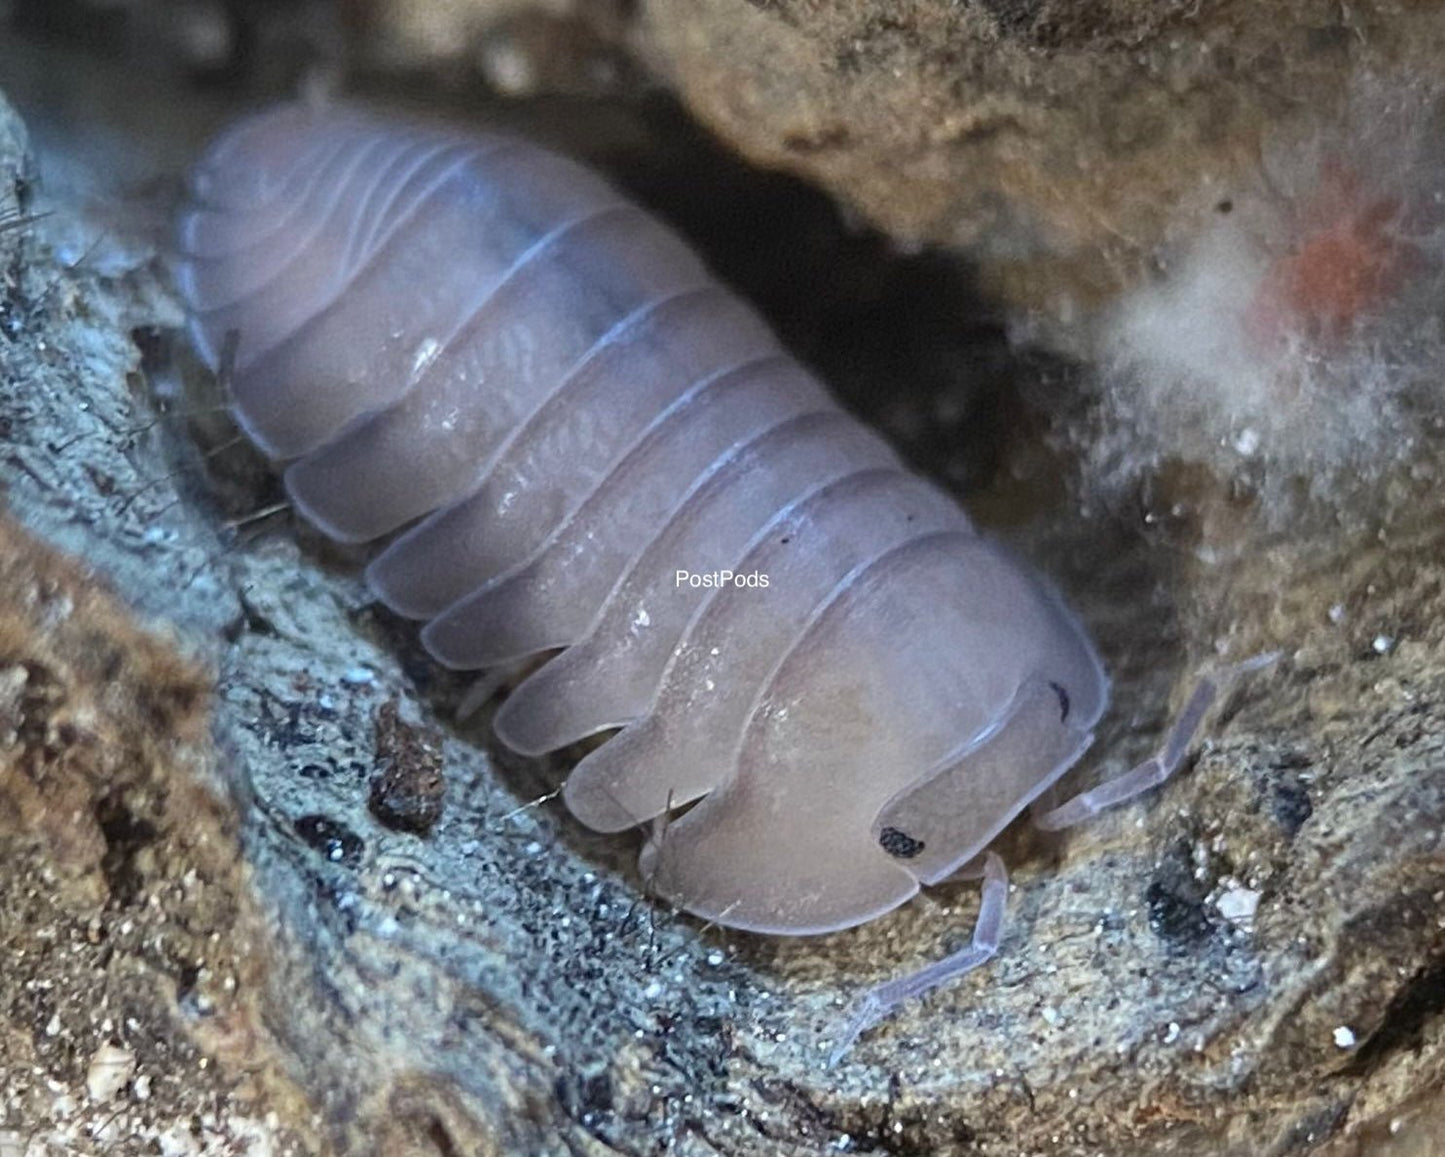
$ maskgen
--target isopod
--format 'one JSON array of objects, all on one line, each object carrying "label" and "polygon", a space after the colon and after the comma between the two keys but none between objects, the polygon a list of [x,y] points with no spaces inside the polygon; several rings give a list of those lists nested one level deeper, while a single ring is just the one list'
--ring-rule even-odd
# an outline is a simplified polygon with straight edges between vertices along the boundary
[{"label": "isopod", "polygon": [[[565,804],[589,828],[616,832],[659,817],[641,863],[655,890],[691,912],[736,929],[792,936],[829,932],[871,920],[969,864],[984,875],[984,904],[969,948],[867,996],[847,1039],[903,998],[980,964],[997,948],[1007,882],[990,841],[1080,758],[1108,701],[1108,681],[1087,633],[1048,585],[978,532],[951,498],[907,470],[884,442],[839,408],[750,308],[716,282],[681,238],[582,166],[522,140],[393,123],[357,111],[286,106],[245,120],[219,137],[193,172],[175,269],[196,349],[216,369],[226,348],[233,410],[245,433],[281,466],[293,505],[328,536],[347,542],[387,540],[366,571],[378,599],[424,624],[423,643],[442,664],[471,670],[559,651],[510,695],[494,720],[498,737],[520,753],[541,753],[618,728],[575,767],[565,785]],[[1161,782],[1180,761],[1213,689],[1204,683],[1155,759],[1042,817],[1056,828]]]}]

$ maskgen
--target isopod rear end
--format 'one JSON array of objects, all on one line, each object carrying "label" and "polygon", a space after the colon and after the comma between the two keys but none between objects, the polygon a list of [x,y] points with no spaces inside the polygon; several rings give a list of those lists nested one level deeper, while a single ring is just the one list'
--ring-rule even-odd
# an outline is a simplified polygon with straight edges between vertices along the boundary
[{"label": "isopod rear end", "polygon": [[[921,534],[890,546],[845,576],[787,638],[760,685],[738,743],[713,759],[716,787],[645,849],[644,864],[658,888],[690,909],[731,926],[789,934],[826,932],[870,920],[979,855],[1006,824],[1077,760],[1106,701],[1106,682],[1089,640],[1057,601],[1003,553],[983,539],[955,530]],[[572,799],[592,772],[585,760],[567,788]],[[617,768],[607,745],[589,757]],[[666,753],[642,753],[644,765],[654,766]]]}]

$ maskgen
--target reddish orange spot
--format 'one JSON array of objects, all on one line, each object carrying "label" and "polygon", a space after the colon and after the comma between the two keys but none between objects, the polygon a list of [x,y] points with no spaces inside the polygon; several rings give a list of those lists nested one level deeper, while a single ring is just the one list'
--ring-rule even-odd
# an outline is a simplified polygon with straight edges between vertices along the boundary
[{"label": "reddish orange spot", "polygon": [[1341,342],[1361,320],[1378,311],[1412,274],[1418,255],[1396,235],[1404,209],[1398,197],[1380,197],[1366,201],[1358,179],[1335,165],[1325,165],[1318,193],[1298,212],[1298,243],[1269,269],[1248,310],[1249,335],[1260,343],[1276,347],[1292,334],[1328,344]]}]

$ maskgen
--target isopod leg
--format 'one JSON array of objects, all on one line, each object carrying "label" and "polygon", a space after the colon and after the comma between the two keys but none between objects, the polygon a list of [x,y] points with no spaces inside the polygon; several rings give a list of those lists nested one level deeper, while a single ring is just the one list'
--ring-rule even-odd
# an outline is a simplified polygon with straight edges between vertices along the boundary
[{"label": "isopod leg", "polygon": [[[1003,925],[1008,885],[1007,871],[998,854],[987,852],[983,858],[981,903],[970,944],[965,948],[912,973],[877,986],[863,995],[829,1056],[827,1064],[831,1068],[848,1052],[860,1034],[887,1016],[901,1004],[984,964],[996,954]],[[962,870],[969,872],[970,864]]]},{"label": "isopod leg", "polygon": [[487,668],[479,671],[475,680],[462,695],[455,712],[455,723],[464,723],[479,711],[504,688],[517,683],[538,662],[534,656]]},{"label": "isopod leg", "polygon": [[1073,797],[1062,804],[1034,816],[1033,821],[1041,830],[1056,831],[1083,823],[1104,810],[1142,794],[1165,782],[1181,765],[1192,741],[1221,688],[1240,676],[1269,665],[1279,656],[1277,652],[1255,656],[1241,662],[1212,677],[1201,677],[1184,708],[1176,719],[1159,751],[1127,772]]}]

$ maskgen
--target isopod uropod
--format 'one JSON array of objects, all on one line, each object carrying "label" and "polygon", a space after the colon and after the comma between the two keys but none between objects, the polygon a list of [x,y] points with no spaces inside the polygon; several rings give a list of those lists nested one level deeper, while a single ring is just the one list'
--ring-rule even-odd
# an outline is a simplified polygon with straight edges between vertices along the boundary
[{"label": "isopod uropod", "polygon": [[[522,753],[542,753],[609,729],[622,730],[581,760],[564,787],[569,810],[594,830],[618,831],[669,813],[641,853],[654,888],[688,910],[734,928],[789,935],[829,932],[868,921],[982,856],[985,900],[971,947],[868,996],[854,1032],[898,1000],[984,961],[996,947],[1007,880],[989,842],[1079,759],[1107,702],[1107,682],[1091,640],[1053,591],[977,531],[949,496],[905,469],[883,441],[842,411],[747,306],[719,285],[677,235],[581,166],[521,140],[391,123],[356,111],[288,106],[245,120],[220,137],[194,171],[175,264],[195,346],[214,369],[227,346],[234,413],[249,437],[281,465],[294,506],[327,535],[353,543],[389,538],[366,572],[378,599],[425,624],[422,641],[444,665],[480,669],[560,649],[510,696],[495,718],[499,738]],[[1210,695],[1204,685],[1155,760],[1043,817],[1058,827],[1158,782],[1175,767]]]}]

